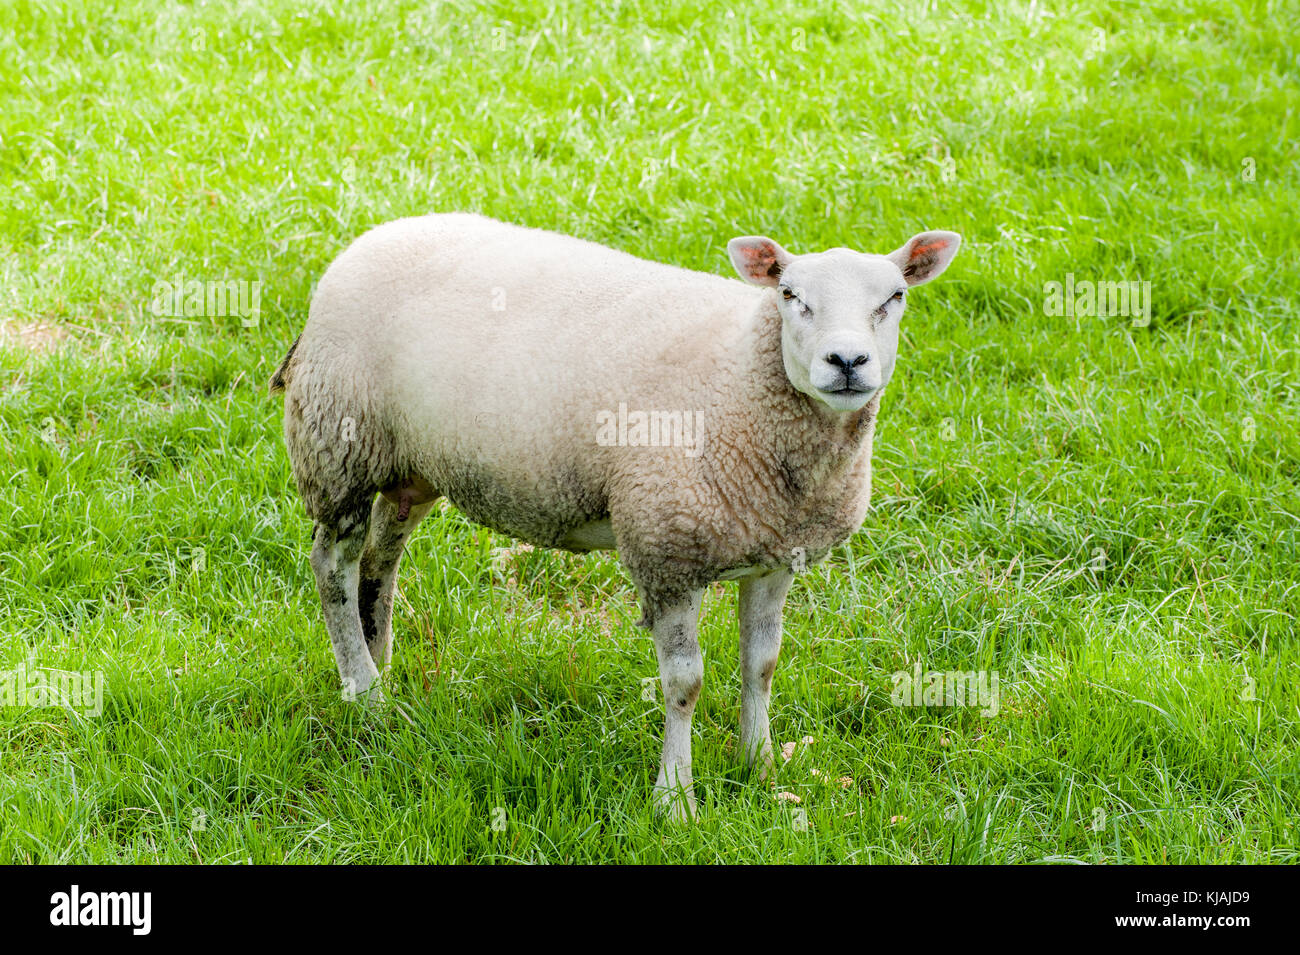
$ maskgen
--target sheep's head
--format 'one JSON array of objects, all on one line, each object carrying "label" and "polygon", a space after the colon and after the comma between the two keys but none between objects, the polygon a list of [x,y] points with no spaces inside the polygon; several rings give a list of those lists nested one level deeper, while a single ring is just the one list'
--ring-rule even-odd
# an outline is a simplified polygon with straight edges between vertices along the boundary
[{"label": "sheep's head", "polygon": [[900,324],[908,288],[927,282],[944,272],[962,241],[957,233],[931,230],[915,236],[897,250],[886,255],[860,253],[841,248],[795,257],[769,238],[758,236],[738,237],[728,242],[728,254],[741,277],[751,284],[774,288],[782,323],[783,358],[787,377],[796,389],[840,412],[857,411],[886,386],[894,370]]}]

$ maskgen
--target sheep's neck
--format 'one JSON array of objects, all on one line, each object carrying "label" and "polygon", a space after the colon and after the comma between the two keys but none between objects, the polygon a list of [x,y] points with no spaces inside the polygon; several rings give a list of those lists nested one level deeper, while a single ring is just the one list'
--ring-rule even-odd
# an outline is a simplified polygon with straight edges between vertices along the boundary
[{"label": "sheep's neck", "polygon": [[773,297],[766,297],[755,317],[754,347],[750,357],[751,370],[748,377],[753,392],[745,397],[747,408],[754,409],[754,433],[781,479],[808,486],[819,484],[839,472],[847,472],[862,464],[861,457],[870,453],[870,442],[879,405],[879,394],[858,411],[849,413],[838,412],[796,390],[787,377],[783,359],[781,318]]},{"label": "sheep's neck", "polygon": [[838,414],[792,388],[782,361],[781,320],[773,299],[767,298],[740,339],[743,344],[737,360],[738,382],[717,420],[717,432],[709,431],[701,469],[708,475],[720,507],[719,539],[727,542],[714,559],[724,569],[781,564],[793,566],[796,559],[816,560],[859,528],[869,503],[871,440],[879,398],[853,414]]}]

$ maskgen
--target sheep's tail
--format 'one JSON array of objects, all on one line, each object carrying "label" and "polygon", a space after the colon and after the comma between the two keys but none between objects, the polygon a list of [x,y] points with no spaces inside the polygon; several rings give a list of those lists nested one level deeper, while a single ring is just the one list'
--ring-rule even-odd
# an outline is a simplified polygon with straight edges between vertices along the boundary
[{"label": "sheep's tail", "polygon": [[269,382],[269,393],[274,394],[284,390],[289,380],[290,365],[301,336],[298,336],[291,345],[284,359],[273,374]]}]

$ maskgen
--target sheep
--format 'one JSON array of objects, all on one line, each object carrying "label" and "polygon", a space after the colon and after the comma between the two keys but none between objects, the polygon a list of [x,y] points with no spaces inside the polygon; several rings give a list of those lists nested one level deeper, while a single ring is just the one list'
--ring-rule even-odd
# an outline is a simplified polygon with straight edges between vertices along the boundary
[{"label": "sheep", "polygon": [[284,391],[284,435],[295,481],[314,528],[311,562],[340,676],[350,695],[382,700],[381,678],[391,663],[393,594],[403,546],[438,498],[445,498],[477,523],[538,546],[576,551],[617,550],[638,593],[642,625],[652,631],[665,706],[665,737],[653,801],[676,819],[694,816],[690,723],[704,676],[696,629],[704,587],[716,580],[739,580],[742,750],[746,764],[767,780],[774,764],[768,717],[771,683],[781,644],[783,605],[794,575],[859,529],[870,501],[872,439],[881,396],[893,373],[906,292],[944,272],[961,242],[956,232],[923,231],[886,256],[838,248],[796,257],[765,236],[734,237],[726,249],[742,281],[647,261],[587,241],[468,214],[450,213],[396,220],[366,232],[332,262],[318,284],[304,329],[271,379],[271,391]]}]

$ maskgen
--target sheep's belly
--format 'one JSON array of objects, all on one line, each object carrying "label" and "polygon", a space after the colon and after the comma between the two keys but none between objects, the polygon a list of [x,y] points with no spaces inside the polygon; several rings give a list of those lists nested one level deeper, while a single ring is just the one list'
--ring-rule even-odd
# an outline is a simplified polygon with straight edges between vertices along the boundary
[{"label": "sheep's belly", "polygon": [[612,550],[617,549],[610,520],[606,518],[588,522],[573,529],[567,533],[561,543],[562,548],[575,551]]},{"label": "sheep's belly", "polygon": [[461,461],[424,470],[424,480],[471,520],[498,532],[538,546],[579,551],[615,549],[605,498],[591,490],[574,474],[542,468],[527,481],[518,475],[505,475]]}]

